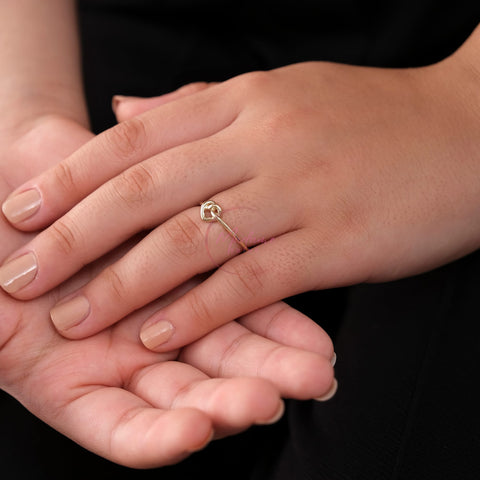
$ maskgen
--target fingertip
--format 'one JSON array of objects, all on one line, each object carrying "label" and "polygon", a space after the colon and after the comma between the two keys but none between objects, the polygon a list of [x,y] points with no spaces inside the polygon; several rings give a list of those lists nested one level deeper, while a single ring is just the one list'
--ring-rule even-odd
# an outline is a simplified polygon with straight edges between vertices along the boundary
[{"label": "fingertip", "polygon": [[111,106],[114,113],[116,113],[117,110],[119,105],[123,102],[129,98],[129,97],[122,95],[114,95],[112,98]]},{"label": "fingertip", "polygon": [[[166,445],[177,445],[180,451],[183,451],[182,458],[192,453],[197,452],[205,448],[212,440],[215,434],[211,418],[203,412],[195,408],[182,408],[177,410],[171,410],[169,413],[171,426],[177,428],[171,428],[171,434],[170,439],[166,438],[162,440],[167,440]],[[174,459],[173,463],[177,463]],[[163,434],[164,438],[167,435]],[[185,447],[181,448],[182,444]]]},{"label": "fingertip", "polygon": [[258,425],[271,425],[276,423],[283,417],[285,410],[285,403],[281,398],[277,409],[274,415],[271,417],[265,420],[260,420],[255,423]]},{"label": "fingertip", "polygon": [[112,104],[111,104],[113,112],[114,113],[118,123],[120,123],[138,114],[138,113],[142,113],[145,109],[141,108],[143,101],[147,100],[147,99],[139,97],[119,95],[114,95],[112,98]]},{"label": "fingertip", "polygon": [[279,391],[272,383],[261,378],[245,377],[237,377],[226,379],[214,379],[209,383],[208,400],[204,407],[206,412],[212,419],[218,438],[241,431],[253,425],[266,425],[274,423],[283,415],[284,407]]},{"label": "fingertip", "polygon": [[136,445],[132,446],[132,441],[134,441],[135,433],[127,440],[123,437],[122,444],[117,446],[118,455],[112,459],[118,463],[131,468],[147,469],[173,465],[183,460],[193,453],[204,449],[214,437],[214,430],[211,420],[201,411],[191,408],[167,411],[165,416],[157,423],[149,428],[148,433],[141,438],[137,438]]},{"label": "fingertip", "polygon": [[13,257],[0,266],[0,287],[7,293],[14,297],[22,300],[32,298],[25,295],[24,289],[35,279],[38,269],[38,265],[36,257],[33,252],[26,252],[26,253]]},{"label": "fingertip", "polygon": [[86,297],[82,295],[77,295],[71,298],[58,302],[50,311],[50,318],[57,331],[63,336],[70,338],[79,338],[73,333],[69,333],[73,327],[77,326],[85,320],[90,313],[91,309],[90,303]]},{"label": "fingertip", "polygon": [[210,426],[207,434],[204,439],[200,441],[197,445],[194,445],[188,449],[187,453],[192,453],[200,451],[207,447],[214,438],[215,437],[215,433],[214,429]]},{"label": "fingertip", "polygon": [[153,351],[161,351],[164,346],[173,335],[175,331],[174,325],[166,320],[161,320],[154,323],[148,323],[143,326],[140,333],[140,338],[145,347]]},{"label": "fingertip", "polygon": [[334,348],[332,340],[324,329],[303,313],[295,309],[284,302],[280,301],[251,313],[243,317],[239,322],[248,329],[258,334],[266,337],[281,344],[306,350],[320,354],[331,358],[334,354]]},{"label": "fingertip", "polygon": [[26,232],[36,232],[49,226],[53,222],[67,211],[69,207],[68,191],[63,191],[58,193],[54,191],[55,186],[48,183],[44,184],[45,178],[40,177],[34,180],[34,184],[32,187],[32,182],[11,194],[6,198],[1,206],[1,210],[5,218],[15,229]]},{"label": "fingertip", "polygon": [[152,109],[170,102],[199,92],[215,84],[215,82],[210,83],[204,82],[195,82],[183,86],[172,92],[168,92],[158,96],[150,97],[142,97],[119,95],[112,96],[112,109],[118,122],[121,122]]},{"label": "fingertip", "polygon": [[334,351],[333,354],[330,359],[330,362],[333,368],[336,365],[337,357],[336,353]]},{"label": "fingertip", "polygon": [[3,203],[1,208],[3,214],[10,224],[11,224],[17,228],[28,229],[28,225],[22,225],[23,222],[32,218],[40,209],[42,202],[42,197],[40,191],[36,187],[11,194]]},{"label": "fingertip", "polygon": [[[285,405],[280,395],[279,389],[271,382],[268,379],[247,377],[243,379],[237,378],[237,382],[243,381],[244,389],[244,397],[238,396],[238,389],[232,393],[236,397],[231,399],[232,406],[236,402],[237,425],[242,425],[247,426],[252,423],[256,425],[270,425],[275,423],[283,416],[285,409]],[[242,383],[237,383],[237,386]]]},{"label": "fingertip", "polygon": [[333,378],[332,384],[331,385],[328,391],[323,395],[314,399],[317,401],[320,402],[325,402],[333,398],[335,395],[338,389],[338,382],[336,378]]},{"label": "fingertip", "polygon": [[264,364],[262,368],[262,376],[272,382],[279,390],[283,397],[299,400],[307,400],[321,396],[329,389],[334,377],[334,370],[328,358],[322,355],[312,352],[289,347],[282,347],[281,349],[277,348],[275,356],[270,356],[269,361]]}]

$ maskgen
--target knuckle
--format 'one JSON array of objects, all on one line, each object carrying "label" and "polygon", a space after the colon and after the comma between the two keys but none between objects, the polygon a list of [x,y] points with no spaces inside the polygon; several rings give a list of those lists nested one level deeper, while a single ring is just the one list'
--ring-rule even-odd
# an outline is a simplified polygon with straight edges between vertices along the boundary
[{"label": "knuckle", "polygon": [[105,132],[106,140],[114,154],[123,159],[127,160],[133,158],[145,148],[147,137],[146,126],[141,118],[135,117],[118,124],[113,128]]},{"label": "knuckle", "polygon": [[230,289],[242,298],[250,298],[255,297],[265,288],[265,278],[266,274],[265,270],[257,261],[250,259],[247,261],[238,257],[238,261],[225,264],[220,268],[232,274],[227,277]]},{"label": "knuckle", "polygon": [[[273,141],[278,142],[280,140],[286,149],[295,148],[300,134],[305,129],[305,125],[311,124],[312,120],[315,116],[311,107],[300,105],[291,105],[285,104],[283,109],[270,113],[264,117],[261,123],[259,123],[259,129],[262,136],[267,141]],[[319,133],[323,130],[319,128]]]},{"label": "knuckle", "polygon": [[77,228],[65,219],[60,219],[51,226],[49,230],[55,244],[55,247],[65,255],[77,254],[79,250],[79,246],[81,242],[81,237]]},{"label": "knuckle", "polygon": [[126,298],[128,298],[129,289],[122,277],[116,270],[113,266],[110,266],[105,269],[102,275],[105,282],[112,297],[114,301],[119,301],[124,303]]},{"label": "knuckle", "polygon": [[270,141],[278,141],[278,138],[282,138],[286,134],[292,129],[295,130],[296,121],[295,116],[293,112],[287,111],[271,115],[264,119],[261,125],[261,132],[262,136]]},{"label": "knuckle", "polygon": [[217,370],[215,376],[218,378],[223,378],[231,376],[231,365],[235,366],[235,357],[240,353],[243,346],[247,342],[250,337],[251,333],[247,331],[234,339],[221,354],[218,364]]},{"label": "knuckle", "polygon": [[264,71],[252,71],[236,77],[241,81],[243,86],[250,91],[263,92],[269,92],[271,89],[271,73]]},{"label": "knuckle", "polygon": [[174,217],[164,225],[166,234],[170,243],[170,253],[181,260],[189,259],[195,256],[200,251],[204,236],[200,226],[185,212]]},{"label": "knuckle", "polygon": [[249,99],[262,101],[270,96],[272,91],[272,78],[270,72],[258,71],[254,71],[238,75],[224,83],[229,86],[229,90],[237,99]]},{"label": "knuckle", "polygon": [[70,166],[63,161],[55,166],[53,172],[55,176],[55,182],[57,186],[59,185],[62,190],[70,193],[71,192],[76,190],[76,182],[72,170]]},{"label": "knuckle", "polygon": [[178,89],[178,92],[187,95],[198,93],[208,87],[210,85],[206,82],[203,82],[199,81],[201,82],[196,82],[184,85]]},{"label": "knuckle", "polygon": [[212,326],[212,320],[213,316],[209,304],[208,300],[203,296],[194,288],[185,298],[189,301],[187,305],[188,309],[191,313],[191,317],[196,325],[200,327],[201,330],[210,330]]},{"label": "knuckle", "polygon": [[112,188],[114,192],[114,196],[119,199],[123,205],[129,208],[135,207],[146,203],[152,199],[155,188],[155,180],[151,172],[142,164],[138,164],[123,172],[112,181]]}]

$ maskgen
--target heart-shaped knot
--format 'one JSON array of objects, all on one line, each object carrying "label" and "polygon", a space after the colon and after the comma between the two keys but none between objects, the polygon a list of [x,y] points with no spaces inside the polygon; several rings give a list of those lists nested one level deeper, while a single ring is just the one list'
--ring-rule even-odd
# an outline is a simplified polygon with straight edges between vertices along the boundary
[{"label": "heart-shaped knot", "polygon": [[200,214],[203,221],[210,222],[214,221],[221,216],[222,210],[220,206],[213,201],[205,201],[201,206],[201,210]]}]

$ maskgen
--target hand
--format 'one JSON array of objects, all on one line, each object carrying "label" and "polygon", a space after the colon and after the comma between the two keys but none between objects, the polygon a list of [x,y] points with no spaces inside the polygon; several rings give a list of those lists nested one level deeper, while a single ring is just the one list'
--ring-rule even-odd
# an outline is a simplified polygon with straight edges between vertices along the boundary
[{"label": "hand", "polygon": [[[324,395],[332,386],[332,370],[329,359],[333,352],[331,342],[322,330],[299,313],[285,305],[277,304],[242,319],[240,323],[230,323],[181,351],[158,354],[146,350],[137,339],[144,314],[161,307],[194,284],[189,284],[137,312],[115,326],[85,340],[73,342],[62,338],[48,321],[48,312],[60,297],[78,289],[122,252],[116,252],[85,269],[68,282],[53,291],[34,300],[22,302],[0,293],[0,387],[14,396],[37,416],[85,447],[113,461],[133,467],[153,467],[175,462],[206,444],[214,432],[218,436],[234,433],[254,423],[270,423],[282,414],[280,395],[307,398]],[[49,118],[38,122],[34,129],[21,133],[9,148],[4,142],[0,161],[0,197],[4,197],[11,187],[25,180],[25,176],[40,173],[45,166],[54,164],[78,146],[74,140],[92,136],[89,132],[65,119]],[[10,249],[20,247],[30,237],[11,228],[4,219],[0,219],[0,258]],[[266,378],[209,378],[214,377],[255,376]],[[173,360],[177,357],[193,365]]]},{"label": "hand", "polygon": [[[207,279],[167,307],[155,313],[143,327],[142,338],[148,347],[163,352],[187,344],[232,319],[299,292],[369,281],[386,281],[431,269],[474,250],[479,245],[480,225],[476,220],[479,206],[478,75],[461,53],[431,67],[402,70],[364,68],[322,63],[299,64],[268,72],[247,74],[167,103],[119,125],[96,138],[56,168],[22,186],[15,194],[32,189],[42,193],[43,202],[36,214],[15,225],[28,230],[49,223],[84,198],[72,210],[12,256],[0,272],[3,287],[18,299],[30,299],[50,289],[88,263],[140,230],[153,229],[135,248],[75,293],[86,308],[74,312],[55,309],[51,314],[58,329],[70,339],[91,335],[199,273],[221,266]],[[240,256],[219,225],[204,224],[199,217],[199,203],[211,198],[224,208],[224,219],[252,249]],[[30,271],[21,276],[19,258],[28,259]],[[95,168],[96,176],[86,175]]]}]

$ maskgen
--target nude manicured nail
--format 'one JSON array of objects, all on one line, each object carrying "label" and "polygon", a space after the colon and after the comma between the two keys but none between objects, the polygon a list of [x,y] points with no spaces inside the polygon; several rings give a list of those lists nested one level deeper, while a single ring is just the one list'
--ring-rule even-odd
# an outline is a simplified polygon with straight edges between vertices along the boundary
[{"label": "nude manicured nail", "polygon": [[137,99],[139,97],[134,97],[122,95],[114,95],[112,98],[112,109],[114,113],[115,113],[120,103],[126,102]]},{"label": "nude manicured nail", "polygon": [[115,113],[119,104],[123,99],[124,97],[120,95],[114,95],[112,98],[112,102],[111,104],[113,112]]},{"label": "nude manicured nail", "polygon": [[38,268],[35,255],[32,253],[28,253],[14,259],[6,263],[0,267],[0,286],[8,293],[14,293],[26,286],[35,278]]},{"label": "nude manicured nail", "polygon": [[57,330],[64,331],[69,329],[79,324],[87,317],[90,312],[90,304],[86,297],[82,296],[78,296],[69,300],[58,303],[51,309],[50,314],[51,319],[57,329]]},{"label": "nude manicured nail", "polygon": [[315,400],[320,402],[324,402],[331,399],[336,393],[338,388],[338,380],[334,379],[331,387],[327,393],[326,393],[322,396],[315,399]]},{"label": "nude manicured nail", "polygon": [[199,445],[192,447],[189,450],[188,448],[188,452],[192,453],[197,452],[204,449],[209,443],[213,440],[215,432],[212,430],[209,434],[205,439],[205,440],[200,443]]},{"label": "nude manicured nail", "polygon": [[331,365],[334,367],[336,363],[337,359],[337,356],[335,352],[334,351],[332,358],[330,360]]},{"label": "nude manicured nail", "polygon": [[140,336],[142,343],[149,349],[153,350],[157,348],[163,344],[170,339],[174,332],[174,327],[170,322],[162,320],[147,327],[142,329]]},{"label": "nude manicured nail", "polygon": [[285,402],[281,401],[278,409],[273,417],[267,420],[263,421],[257,421],[256,424],[259,425],[271,425],[279,421],[282,417],[285,411]]},{"label": "nude manicured nail", "polygon": [[2,206],[2,210],[6,218],[13,224],[18,223],[30,217],[36,213],[40,207],[41,201],[40,193],[36,189],[31,189],[12,196],[5,201]]}]

